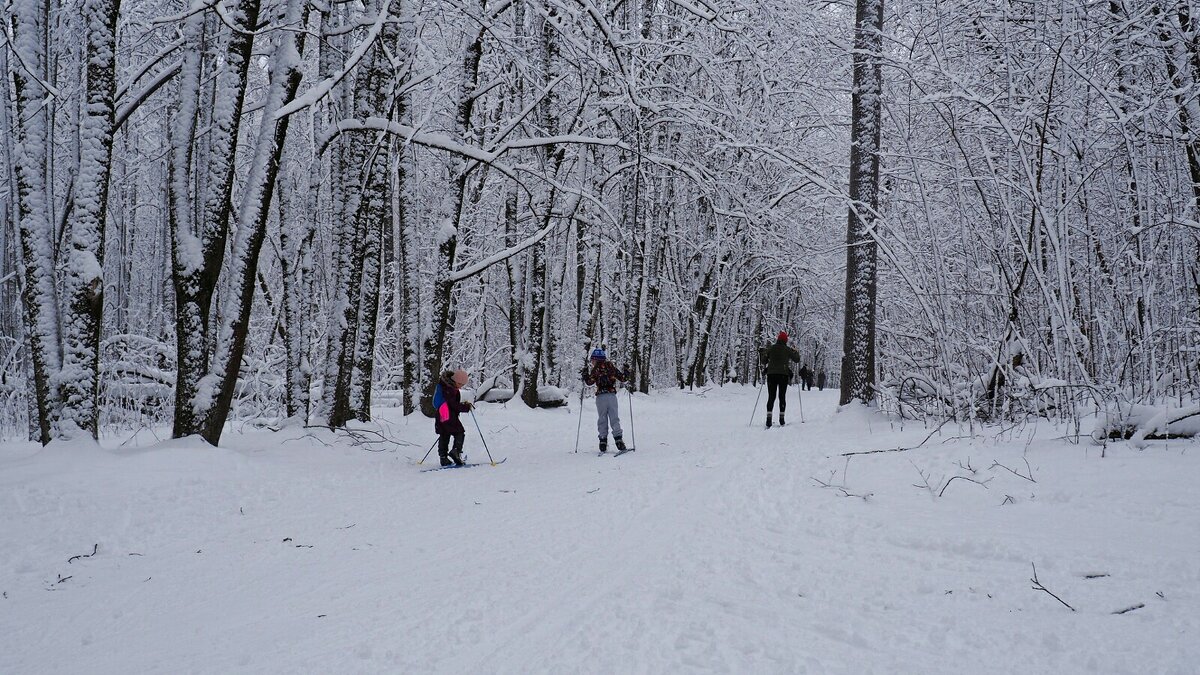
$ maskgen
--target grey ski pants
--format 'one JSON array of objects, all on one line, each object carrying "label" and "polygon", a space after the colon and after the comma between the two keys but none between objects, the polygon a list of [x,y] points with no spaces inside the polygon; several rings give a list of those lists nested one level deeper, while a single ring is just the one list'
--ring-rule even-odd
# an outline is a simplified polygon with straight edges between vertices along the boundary
[{"label": "grey ski pants", "polygon": [[617,393],[606,393],[597,395],[596,402],[598,416],[597,429],[600,440],[607,440],[610,425],[614,439],[621,439],[623,435],[619,418]]}]

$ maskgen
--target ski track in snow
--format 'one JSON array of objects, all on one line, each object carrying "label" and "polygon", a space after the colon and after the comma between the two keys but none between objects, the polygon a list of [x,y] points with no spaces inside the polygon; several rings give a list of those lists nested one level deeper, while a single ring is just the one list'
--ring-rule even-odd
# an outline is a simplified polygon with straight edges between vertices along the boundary
[{"label": "ski track in snow", "polygon": [[[1102,460],[1099,447],[1060,439],[1067,431],[1031,424],[999,439],[948,425],[916,451],[841,458],[841,452],[916,445],[931,431],[916,422],[901,426],[855,408],[835,414],[836,392],[804,392],[805,424],[791,391],[790,425],[764,431],[761,406],[747,427],[755,389],[732,387],[635,397],[638,451],[619,458],[595,456],[593,400],[587,400],[579,454],[573,454],[576,412],[482,404],[477,415],[502,466],[421,474],[415,463],[433,439],[428,420],[379,409],[386,434],[414,444],[372,453],[321,430],[227,433],[219,450],[188,440],[106,451],[84,444],[0,446],[0,672],[420,672],[1141,673],[1195,673],[1200,667],[1200,456],[1191,442],[1153,443],[1144,452],[1113,443]],[[919,488],[918,467],[937,481],[959,474],[987,481],[986,487],[955,479],[940,499]],[[1027,455],[1036,483],[990,467],[995,460],[1024,473]],[[487,461],[473,428],[466,442],[471,461]],[[1032,562],[1042,583],[1078,611],[1031,587]],[[814,478],[840,484],[866,500],[816,485]],[[628,397],[621,395],[622,422],[629,428]],[[1145,606],[1122,616],[1111,613],[1141,603]]]}]

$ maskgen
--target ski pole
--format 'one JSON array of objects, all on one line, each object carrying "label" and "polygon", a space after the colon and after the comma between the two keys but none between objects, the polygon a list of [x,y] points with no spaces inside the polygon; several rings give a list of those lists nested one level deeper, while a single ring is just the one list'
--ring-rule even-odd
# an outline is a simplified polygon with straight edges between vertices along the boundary
[{"label": "ski pole", "polygon": [[752,412],[752,416],[748,426],[754,426],[754,417],[757,413],[757,407],[763,391],[766,385],[765,379],[760,386]]},{"label": "ski pole", "polygon": [[482,431],[474,414],[473,405],[470,411],[471,415],[484,446],[490,462],[492,466],[496,466],[496,464],[490,453],[490,451],[487,446],[486,441],[482,433]]},{"label": "ski pole", "polygon": [[[579,416],[577,424],[577,433],[574,452],[578,454],[579,440],[581,429],[584,399],[587,388],[586,375],[581,385],[580,404]],[[584,372],[587,372],[587,362],[585,358]]]},{"label": "ski pole", "polygon": [[434,447],[438,442],[439,439],[435,439],[433,443],[423,457],[417,464],[422,465],[425,460],[429,455]]},{"label": "ski pole", "polygon": [[577,433],[575,441],[575,448],[574,452],[578,454],[579,440],[581,431],[582,417],[583,411],[582,411],[586,389],[584,386],[581,386],[580,405],[577,426]]},{"label": "ski pole", "polygon": [[802,424],[806,422],[804,414],[803,405],[803,400],[802,393],[798,390],[797,395],[800,411],[801,420]]},{"label": "ski pole", "polygon": [[630,426],[631,446],[632,448],[636,449],[636,437],[634,427],[634,420],[633,403],[632,392],[627,386],[627,392],[629,399]]}]

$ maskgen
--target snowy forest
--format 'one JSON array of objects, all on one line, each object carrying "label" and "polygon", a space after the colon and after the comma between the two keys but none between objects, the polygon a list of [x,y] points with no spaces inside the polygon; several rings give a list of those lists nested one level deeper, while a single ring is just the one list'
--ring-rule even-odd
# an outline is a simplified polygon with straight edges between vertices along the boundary
[{"label": "snowy forest", "polygon": [[0,128],[0,673],[1089,673],[1200,673],[1200,10],[1200,0],[2,0]]},{"label": "snowy forest", "polygon": [[176,438],[198,433],[214,445],[232,419],[269,426],[290,418],[338,428],[384,404],[430,414],[433,386],[444,367],[462,367],[535,407],[560,399],[593,345],[631,366],[638,391],[760,381],[756,350],[785,328],[808,364],[842,386],[842,403],[862,399],[901,416],[978,422],[1033,415],[1072,420],[1085,411],[1118,410],[1119,423],[1137,422],[1139,406],[1172,403],[1185,414],[1196,395],[1200,240],[1200,35],[1192,1],[883,1],[594,0],[228,0],[8,0],[4,15],[0,228],[0,424],[4,437],[41,440],[168,423]]}]

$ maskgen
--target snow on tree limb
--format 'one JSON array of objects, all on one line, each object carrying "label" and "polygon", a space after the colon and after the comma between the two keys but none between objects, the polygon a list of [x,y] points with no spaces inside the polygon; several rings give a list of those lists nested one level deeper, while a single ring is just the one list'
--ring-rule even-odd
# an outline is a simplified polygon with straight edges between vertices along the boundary
[{"label": "snow on tree limb", "polygon": [[516,245],[509,247],[471,265],[456,271],[449,277],[455,282],[459,282],[477,275],[485,271],[490,267],[507,259],[519,254],[544,240],[553,230],[559,226],[558,222],[553,222]]},{"label": "snow on tree limb", "polygon": [[388,17],[391,0],[385,0],[380,9],[366,36],[362,39],[353,52],[348,56],[342,69],[330,77],[318,83],[311,89],[294,99],[275,113],[277,119],[291,115],[317,103],[330,93],[359,63],[378,37]]}]

